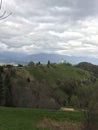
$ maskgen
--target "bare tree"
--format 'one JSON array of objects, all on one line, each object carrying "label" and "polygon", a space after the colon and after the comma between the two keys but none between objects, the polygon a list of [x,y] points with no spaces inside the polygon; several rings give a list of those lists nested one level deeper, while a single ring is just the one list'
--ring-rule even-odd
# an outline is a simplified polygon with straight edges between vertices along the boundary
[{"label": "bare tree", "polygon": [[[0,16],[0,20],[5,19],[11,15],[12,13],[7,14],[7,12],[5,10]],[[2,10],[2,0],[0,0],[0,10]]]}]

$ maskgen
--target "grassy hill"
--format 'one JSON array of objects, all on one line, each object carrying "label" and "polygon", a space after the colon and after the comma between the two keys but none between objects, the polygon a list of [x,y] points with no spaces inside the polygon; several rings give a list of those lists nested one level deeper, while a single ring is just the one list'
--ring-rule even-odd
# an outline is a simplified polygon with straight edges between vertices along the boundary
[{"label": "grassy hill", "polygon": [[[93,110],[97,110],[98,106],[97,95],[98,86],[97,88],[98,80],[93,73],[74,66],[68,63],[59,64],[49,63],[49,61],[47,65],[43,65],[39,63],[35,64],[32,62],[27,65],[23,66],[22,65],[14,66],[10,65],[2,66],[0,68],[0,106],[4,107],[0,107],[0,129],[3,130],[32,130],[55,130],[59,129],[58,130],[62,128],[62,130],[69,129],[82,130],[80,129],[83,125],[81,124],[84,119],[84,116],[82,112],[79,112],[80,109],[85,110],[89,108],[89,106],[93,106]],[[70,107],[75,109],[75,111],[61,111],[60,107]],[[10,108],[5,108],[4,106],[9,107]],[[15,108],[18,107],[20,108]],[[30,109],[33,108],[35,109]],[[56,109],[58,110],[53,110]]]},{"label": "grassy hill", "polygon": [[83,79],[85,77],[89,78],[91,76],[88,72],[81,70],[83,69],[78,69],[68,64],[51,64],[49,65],[30,65],[25,67],[25,69],[29,71],[35,78],[36,80],[41,81],[42,81],[44,78],[47,82],[48,80],[51,85],[54,81],[55,83],[58,78],[63,79],[73,78],[77,79],[81,79],[81,78]]},{"label": "grassy hill", "polygon": [[[9,65],[1,67],[1,88],[0,86],[1,99],[0,104],[4,106],[24,107],[43,108],[49,108],[54,109],[52,108],[57,108],[57,109],[63,106],[73,106],[77,108],[84,107],[82,108],[86,107],[89,101],[88,96],[92,87],[96,83],[97,79],[92,74],[87,71],[75,67],[68,63],[59,64],[49,63],[47,65],[43,65],[39,63],[35,64],[32,62],[25,66],[20,65],[16,67],[14,66]],[[81,98],[81,94],[83,95]]]}]

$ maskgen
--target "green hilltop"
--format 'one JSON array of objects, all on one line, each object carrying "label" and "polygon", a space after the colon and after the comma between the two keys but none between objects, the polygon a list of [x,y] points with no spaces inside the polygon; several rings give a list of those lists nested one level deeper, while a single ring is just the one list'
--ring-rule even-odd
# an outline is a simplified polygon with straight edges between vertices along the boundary
[{"label": "green hilltop", "polygon": [[81,69],[75,67],[70,64],[65,63],[57,64],[52,63],[50,64],[44,65],[40,64],[36,65],[34,64],[30,64],[22,68],[21,70],[23,69],[24,70],[24,74],[22,74],[22,71],[21,74],[23,78],[23,75],[29,75],[27,74],[29,73],[32,81],[33,78],[33,81],[36,81],[40,83],[40,82],[44,82],[48,83],[48,84],[53,86],[53,84],[56,88],[58,86],[57,82],[61,81],[72,80],[77,80],[82,82],[82,81],[86,80],[90,81],[90,80],[95,77],[92,75],[87,71],[85,71]]}]

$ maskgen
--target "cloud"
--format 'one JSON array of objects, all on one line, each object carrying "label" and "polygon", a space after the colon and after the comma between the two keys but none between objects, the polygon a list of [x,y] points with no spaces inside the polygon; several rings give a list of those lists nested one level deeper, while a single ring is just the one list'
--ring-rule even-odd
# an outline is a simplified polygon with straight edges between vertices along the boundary
[{"label": "cloud", "polygon": [[1,14],[6,9],[7,13],[12,12],[12,16],[8,17],[8,18],[1,21],[0,22],[0,48],[2,51],[6,51],[23,52],[30,54],[45,52],[46,53],[56,53],[68,55],[82,56],[93,56],[98,57],[98,52],[97,54],[98,46],[98,13],[97,4],[98,6],[98,1],[96,0],[42,0],[10,0],[10,2],[7,0],[3,0],[3,4]]}]

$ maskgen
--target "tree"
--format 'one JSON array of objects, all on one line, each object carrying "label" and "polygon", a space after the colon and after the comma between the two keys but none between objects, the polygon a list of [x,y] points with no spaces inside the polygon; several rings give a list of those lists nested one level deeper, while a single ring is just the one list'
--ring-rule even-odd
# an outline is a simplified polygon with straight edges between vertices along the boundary
[{"label": "tree", "polygon": [[75,108],[79,108],[80,106],[80,102],[78,96],[74,95],[71,96],[71,101],[70,102],[71,106],[73,106]]},{"label": "tree", "polygon": [[3,73],[4,71],[4,66],[0,66],[0,73]]},{"label": "tree", "polygon": [[91,100],[90,99],[89,104],[86,112],[85,113],[85,117],[84,130],[98,130],[98,86],[94,87],[94,88],[91,95],[90,94]]},{"label": "tree", "polygon": [[5,106],[12,106],[13,105],[12,102],[12,87],[11,80],[11,76],[8,72],[5,76],[5,82],[4,80],[5,85],[4,83],[5,87]]},{"label": "tree", "polygon": [[30,84],[30,80],[31,81],[29,77],[27,79],[28,84],[29,82]]},{"label": "tree", "polygon": [[3,78],[1,74],[0,75],[0,105],[5,105],[3,103],[4,95],[4,91]]},{"label": "tree", "polygon": [[48,69],[51,64],[49,60],[48,61],[47,65]]},{"label": "tree", "polygon": [[[0,19],[0,20],[5,19],[11,15],[12,13],[7,14],[7,12],[5,11],[1,14]],[[2,0],[0,2],[0,10],[2,10],[2,2],[3,4]]]}]

